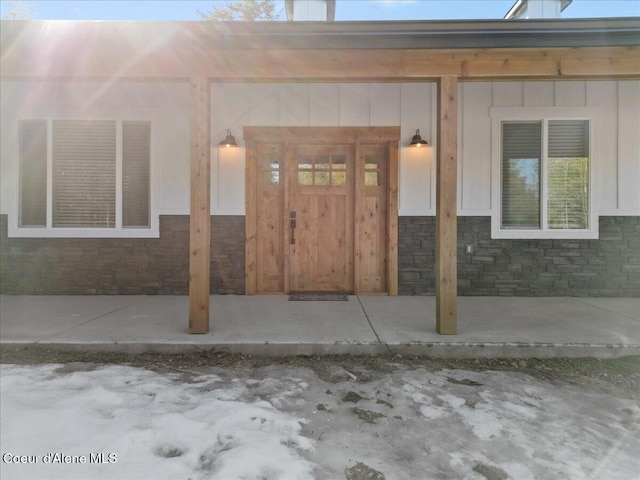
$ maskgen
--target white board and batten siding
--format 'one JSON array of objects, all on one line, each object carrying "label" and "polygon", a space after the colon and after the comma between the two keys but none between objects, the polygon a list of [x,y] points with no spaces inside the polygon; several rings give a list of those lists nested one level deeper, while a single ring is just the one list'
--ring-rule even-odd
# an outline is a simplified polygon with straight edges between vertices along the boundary
[{"label": "white board and batten siding", "polygon": [[459,142],[458,203],[460,215],[486,215],[491,213],[491,126],[490,109],[502,107],[555,107],[560,113],[565,106],[569,112],[572,107],[592,107],[597,113],[597,126],[593,134],[597,139],[597,151],[592,152],[596,211],[599,216],[628,215],[640,215],[640,81],[602,81],[580,82],[557,82],[464,83],[460,85],[460,112],[461,124]]},{"label": "white board and batten siding", "polygon": [[[435,216],[436,85],[432,83],[351,84],[212,84],[212,128],[214,140],[223,138],[227,128],[232,130],[242,148],[233,151],[213,149],[212,154],[212,212],[219,215],[244,213],[244,144],[240,141],[243,126],[376,126],[400,125],[402,138],[400,147],[399,212],[401,216],[422,215]],[[594,152],[595,204],[598,215],[640,215],[640,81],[551,82],[475,82],[459,84],[458,192],[458,214],[465,216],[489,216],[492,212],[492,129],[490,112],[492,108],[509,107],[556,107],[560,113],[564,107],[598,107],[598,152]],[[408,145],[417,128],[433,148],[411,149]]]},{"label": "white board and batten siding", "polygon": [[[404,216],[435,216],[436,83],[267,84],[236,83],[211,85],[212,146],[211,211],[213,215],[245,215],[245,145],[242,138],[244,126],[401,126],[401,139],[399,160],[399,215]],[[598,152],[594,158],[595,204],[598,215],[640,215],[640,81],[553,82],[476,82],[459,84],[458,191],[458,214],[489,216],[492,212],[492,128],[491,109],[508,107],[592,107],[598,111]],[[137,83],[118,83],[107,86],[95,83],[2,82],[1,211],[15,220],[19,185],[18,152],[18,124],[20,119],[86,118],[139,119],[152,121],[151,207],[153,234],[157,235],[158,215],[184,215],[189,213],[189,84]],[[239,149],[221,149],[216,145],[225,135],[229,128],[240,145]],[[417,128],[432,147],[415,149],[407,147]]]},{"label": "white board and batten siding", "polygon": [[7,81],[2,83],[1,94],[1,111],[2,141],[0,147],[1,184],[0,213],[9,215],[9,236],[23,236],[17,230],[17,216],[19,192],[19,120],[42,120],[65,119],[94,120],[99,119],[123,121],[128,120],[151,121],[150,210],[151,227],[147,229],[113,229],[109,231],[92,229],[58,229],[57,233],[32,231],[28,236],[71,236],[88,237],[103,236],[126,237],[157,237],[159,233],[159,214],[175,214],[180,215],[189,213],[190,151],[189,98],[189,85],[174,83],[114,83],[106,85],[95,82],[80,82],[59,83]]},{"label": "white board and batten siding", "polygon": [[[418,149],[407,148],[416,129],[420,129],[422,137],[435,147],[436,86],[432,83],[342,84],[212,84],[212,134],[214,143],[212,153],[212,215],[244,215],[244,168],[245,146],[242,138],[243,126],[345,127],[349,126],[401,126],[400,165],[400,215],[435,215],[435,178],[434,149]],[[215,142],[225,137],[227,128],[231,130],[241,148],[237,149],[217,149]]]}]

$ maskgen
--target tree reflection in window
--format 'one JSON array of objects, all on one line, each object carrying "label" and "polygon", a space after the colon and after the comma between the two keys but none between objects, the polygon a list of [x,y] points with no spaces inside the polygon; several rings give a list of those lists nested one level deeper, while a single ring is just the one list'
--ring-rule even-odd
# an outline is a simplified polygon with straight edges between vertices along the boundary
[{"label": "tree reflection in window", "polygon": [[540,159],[509,159],[503,167],[503,226],[511,226],[527,228],[539,228],[540,224]]},{"label": "tree reflection in window", "polygon": [[298,185],[305,186],[342,186],[346,185],[347,178],[346,165],[346,156],[339,154],[319,154],[314,156],[306,154],[298,155]]},{"label": "tree reflection in window", "polygon": [[263,185],[278,185],[280,181],[280,159],[278,154],[274,153],[264,154],[262,158],[263,160]]}]

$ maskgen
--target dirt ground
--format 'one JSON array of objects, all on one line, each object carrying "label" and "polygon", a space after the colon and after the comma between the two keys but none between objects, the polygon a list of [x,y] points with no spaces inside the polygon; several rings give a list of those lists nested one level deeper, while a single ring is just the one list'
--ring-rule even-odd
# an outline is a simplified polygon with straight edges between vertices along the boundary
[{"label": "dirt ground", "polygon": [[[604,360],[589,358],[471,359],[440,358],[394,355],[364,356],[296,356],[272,357],[203,352],[198,354],[139,354],[93,353],[54,350],[30,345],[26,346],[1,346],[0,351],[0,364],[41,364],[50,363],[71,364],[82,363],[127,365],[161,371],[187,372],[208,367],[217,367],[229,370],[243,371],[266,366],[281,366],[309,368],[320,378],[331,383],[336,383],[345,380],[334,372],[350,372],[359,382],[366,383],[378,374],[391,373],[401,365],[410,368],[422,368],[433,372],[445,369],[461,369],[475,371],[509,371],[527,374],[542,380],[563,382],[581,386],[603,393],[616,391],[617,395],[640,400],[640,356],[629,356]],[[77,365],[71,369],[82,367]]]}]

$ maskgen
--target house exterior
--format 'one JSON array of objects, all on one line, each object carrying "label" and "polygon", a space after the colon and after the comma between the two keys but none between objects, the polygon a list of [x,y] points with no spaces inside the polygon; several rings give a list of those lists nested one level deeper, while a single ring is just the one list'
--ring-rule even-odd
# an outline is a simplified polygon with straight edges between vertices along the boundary
[{"label": "house exterior", "polygon": [[[639,296],[640,288],[640,18],[559,21],[383,22],[218,24],[206,22],[2,22],[1,34],[1,289],[6,294],[190,294],[192,332],[208,329],[208,294],[287,293],[291,291],[342,291],[366,294],[438,295],[439,332],[455,333],[455,295],[572,296]],[[409,146],[417,132],[429,146]],[[222,140],[231,134],[239,146],[228,149]]]},{"label": "house exterior", "polygon": [[506,14],[504,18],[508,20],[538,18],[560,18],[562,13],[572,2],[572,0],[516,0],[512,6]]}]

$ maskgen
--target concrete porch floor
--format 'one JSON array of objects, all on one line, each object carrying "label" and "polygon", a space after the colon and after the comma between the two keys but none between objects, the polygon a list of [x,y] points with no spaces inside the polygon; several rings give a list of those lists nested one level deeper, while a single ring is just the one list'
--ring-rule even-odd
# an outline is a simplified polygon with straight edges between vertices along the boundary
[{"label": "concrete porch floor", "polygon": [[287,295],[259,296],[211,296],[210,333],[203,335],[189,335],[188,330],[188,296],[15,296],[1,295],[0,300],[0,345],[36,344],[52,348],[89,351],[186,353],[197,351],[213,351],[267,355],[376,354],[388,353],[450,357],[594,357],[603,358],[640,354],[640,298],[496,297],[458,297],[458,336],[442,336],[435,332],[435,297],[350,296],[348,301],[326,302],[289,302]]}]

